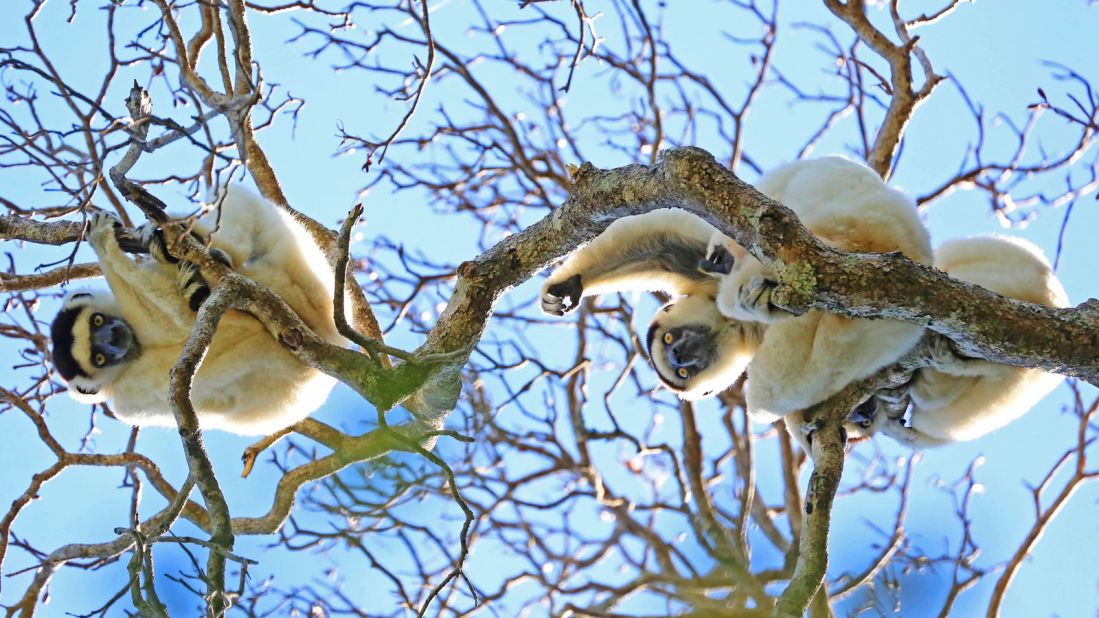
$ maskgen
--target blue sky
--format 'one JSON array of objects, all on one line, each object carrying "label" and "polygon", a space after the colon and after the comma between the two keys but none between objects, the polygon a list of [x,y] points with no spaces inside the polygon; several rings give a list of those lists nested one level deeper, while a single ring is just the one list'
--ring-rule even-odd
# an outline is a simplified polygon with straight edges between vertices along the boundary
[{"label": "blue sky", "polygon": [[[265,81],[308,101],[293,125],[286,116],[260,137],[292,205],[333,227],[356,199],[365,199],[367,225],[360,226],[359,254],[395,268],[390,256],[368,251],[370,239],[384,236],[435,263],[456,264],[477,254],[482,225],[471,217],[448,215],[422,190],[395,192],[387,182],[361,193],[374,176],[361,170],[362,151],[336,157],[338,127],[378,137],[390,131],[407,107],[380,94],[374,87],[394,85],[362,72],[317,70],[344,61],[336,52],[306,57],[316,41],[287,42],[297,31],[286,15],[254,16],[250,20]],[[1066,64],[1094,81],[1099,11],[1082,1],[966,4],[944,21],[919,32],[937,72],[952,74],[987,111],[986,144],[990,159],[1008,159],[1014,142],[1006,121],[993,121],[995,113],[1022,124],[1040,86],[1057,103],[1080,89],[1054,79],[1045,59]],[[983,549],[977,563],[990,568],[1008,558],[1033,522],[1030,491],[1074,437],[1069,388],[1061,387],[1024,419],[976,442],[929,451],[917,466],[906,530],[930,554],[957,545],[960,529],[944,486],[961,476],[976,456],[984,458],[976,476],[985,489],[972,502],[973,533]],[[1093,484],[1080,490],[1049,529],[1016,580],[1005,616],[1090,615],[1099,609],[1094,558],[1099,552],[1094,506],[1099,492]],[[16,523],[16,533],[48,551],[63,543],[103,541],[127,521],[128,497],[119,471],[73,469],[52,481]],[[956,170],[977,133],[957,87],[946,82],[913,118],[892,183],[919,196]],[[759,25],[723,4],[699,0],[689,4],[671,3],[663,25],[681,57],[738,101],[752,72],[746,51],[721,37],[721,30],[754,37]],[[271,538],[241,538],[238,553],[262,560],[252,582],[273,576],[277,588],[318,581],[332,565],[348,593],[373,612],[391,607],[386,580],[351,550],[303,554],[268,548]],[[53,1],[38,16],[40,40],[73,86],[96,89],[103,69],[102,10],[83,2],[73,24],[65,24],[69,3]],[[771,84],[756,102],[746,128],[746,152],[765,169],[792,158],[823,117],[825,106],[791,102],[789,91]],[[818,35],[795,26],[799,22],[830,23],[838,39],[849,44],[850,33],[815,2],[789,2],[781,9],[775,65],[807,92],[838,93]],[[1067,208],[1041,210],[1029,224],[1005,231],[981,193],[957,191],[924,211],[934,244],[963,235],[1010,231],[1054,253]],[[896,504],[893,495],[869,493],[837,503],[830,575],[861,568],[874,536],[866,522],[888,529]],[[263,464],[247,480],[238,479],[238,453],[251,439],[212,432],[205,437],[234,514],[249,515],[266,511],[279,471]],[[1076,203],[1063,240],[1059,274],[1074,304],[1096,295],[1092,241],[1099,220],[1093,193]],[[0,415],[0,504],[7,504],[52,459],[20,414]],[[611,90],[606,68],[589,59],[578,66],[563,108],[574,127],[596,114],[612,115],[640,104],[641,94],[634,84]],[[47,615],[91,610],[125,580],[123,566],[116,564],[94,572],[64,569],[55,577]],[[467,51],[492,44],[488,37],[467,31],[479,18],[466,2],[433,2],[433,27],[438,38]],[[421,135],[444,107],[454,118],[473,117],[468,95],[449,78],[434,81],[405,135]],[[672,442],[679,432],[667,392],[637,402],[617,393],[610,403],[632,411],[625,421],[639,430],[649,426]],[[511,112],[538,114],[526,81],[492,62],[473,67]],[[524,334],[550,367],[568,367],[576,340],[565,322],[533,326]],[[602,396],[622,371],[614,350],[596,350],[584,418],[596,426],[608,419]],[[505,546],[490,538],[474,549],[467,571],[487,587],[520,564]],[[950,573],[941,571],[903,576],[906,615],[922,615],[938,604]],[[171,430],[142,431],[139,450],[153,456],[176,485],[186,474],[177,438]],[[39,178],[22,170],[0,169],[0,195],[29,207],[56,203]],[[59,396],[48,407],[50,428],[74,451],[87,429],[88,409]],[[317,418],[354,431],[362,430],[375,411],[341,386]],[[101,416],[91,450],[114,453],[124,448],[129,428]],[[141,161],[138,176],[172,172],[180,157],[197,156],[182,143]],[[602,168],[625,164],[631,159],[585,131],[584,153]],[[132,78],[148,83],[149,66],[122,67],[106,99],[118,114]],[[1043,146],[1055,152],[1074,130],[1048,113],[1034,131]],[[814,154],[851,153],[853,119],[848,116],[816,149]],[[58,251],[5,244],[22,272],[64,255]],[[536,279],[510,292],[497,308],[537,316],[530,303],[541,281]],[[382,324],[397,323],[387,342],[411,350],[422,338],[409,323],[381,310]],[[960,597],[956,615],[974,615],[985,608],[994,576]],[[193,109],[171,107],[161,82],[152,82],[157,113],[185,122]],[[443,142],[420,151],[394,150],[389,155],[399,161],[444,160]],[[454,507],[430,503],[419,516],[458,529]],[[502,31],[500,39],[526,53],[539,54],[538,42],[516,29]],[[415,311],[435,312],[449,291],[445,284],[425,290]],[[621,30],[608,15],[595,22],[607,46],[621,48]],[[0,23],[0,43],[25,44],[21,19]],[[409,66],[410,48],[384,46],[379,60],[401,68]],[[162,573],[186,567],[180,552],[164,547],[157,554]],[[703,129],[690,142],[727,157],[727,144]],[[25,575],[4,579],[0,602],[11,603],[28,581]],[[531,18],[509,1],[490,3],[494,18]],[[365,538],[380,556],[399,552],[395,539],[379,534]],[[496,609],[502,616],[537,589],[520,585]],[[4,574],[34,564],[30,555],[9,548]],[[845,481],[854,484],[871,449],[858,447]],[[156,8],[146,3],[123,14],[132,23],[148,23]],[[501,409],[498,423],[520,426],[525,420],[516,405]],[[886,459],[903,459],[909,453],[882,438],[875,441]],[[13,346],[0,340],[3,373],[20,362]],[[656,304],[640,297],[634,326],[643,327]],[[352,37],[366,37],[378,24],[362,12]],[[938,2],[901,3],[905,15],[936,10]],[[164,594],[173,609],[186,616],[194,599]],[[699,406],[700,424],[717,426],[716,405]],[[654,612],[653,600],[642,595],[622,611]],[[39,88],[44,111],[64,113],[46,88]],[[715,432],[707,434],[706,451],[715,456],[726,447]],[[568,2],[542,7],[571,25]],[[619,451],[609,446],[600,455],[607,470],[618,466]],[[485,341],[516,339],[493,321]],[[517,214],[524,224],[538,220],[546,211],[538,205]],[[1089,151],[1071,172],[1085,178],[1096,153]],[[624,493],[646,491],[621,474],[614,479]],[[597,512],[580,509],[574,514],[598,532]],[[681,523],[670,517],[653,523],[670,537]],[[325,517],[299,508],[300,522],[322,525]],[[142,511],[151,513],[162,507],[159,498],[147,492]],[[760,466],[760,485],[773,487],[773,469]],[[549,482],[531,491],[549,497],[563,489]],[[159,194],[171,203],[182,203],[181,192],[169,187]],[[57,305],[43,301],[37,319],[48,321]],[[518,403],[537,409],[542,393],[534,392]],[[1057,187],[1063,179],[1032,180],[1033,187]],[[761,461],[775,460],[767,442],[756,456]],[[643,366],[636,372],[650,387],[656,381]],[[779,559],[762,551],[753,566]],[[590,15],[613,8],[588,2]],[[10,70],[0,74],[7,81],[26,79]],[[874,8],[874,23],[886,24],[886,14]],[[497,383],[490,394],[501,401],[507,396]],[[1096,395],[1094,388],[1083,388],[1085,402]],[[413,23],[394,26],[415,35]],[[757,176],[746,167],[739,170],[749,181]],[[34,370],[13,370],[17,381]],[[535,463],[515,459],[516,470]],[[184,523],[176,532],[195,533]],[[838,606],[850,610],[858,598]]]}]

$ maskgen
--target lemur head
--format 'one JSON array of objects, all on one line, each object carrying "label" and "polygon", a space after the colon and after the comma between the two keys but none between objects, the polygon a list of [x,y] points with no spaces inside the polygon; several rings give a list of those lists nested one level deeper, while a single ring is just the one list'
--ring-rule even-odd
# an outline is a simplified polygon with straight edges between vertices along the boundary
[{"label": "lemur head", "polygon": [[848,445],[868,439],[874,435],[878,430],[889,418],[884,406],[879,400],[877,396],[870,396],[867,400],[856,407],[845,421],[844,425],[847,432]]},{"label": "lemur head", "polygon": [[646,345],[653,367],[661,381],[683,399],[695,400],[711,396],[732,385],[745,369],[759,345],[763,332],[759,325],[742,323],[725,317],[718,311],[713,296],[695,295],[680,299],[663,307],[654,318],[648,330]]},{"label": "lemur head", "polygon": [[51,325],[52,353],[53,362],[61,376],[70,385],[70,394],[79,401],[86,403],[100,403],[108,397],[103,388],[112,384],[124,367],[141,353],[134,328],[122,317],[112,295],[105,292],[72,292],[65,298],[61,309]]}]

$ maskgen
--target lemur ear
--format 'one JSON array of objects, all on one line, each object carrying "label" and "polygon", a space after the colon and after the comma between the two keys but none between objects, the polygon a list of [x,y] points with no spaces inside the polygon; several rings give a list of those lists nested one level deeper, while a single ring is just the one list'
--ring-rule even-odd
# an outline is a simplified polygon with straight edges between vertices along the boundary
[{"label": "lemur ear", "polygon": [[63,307],[72,307],[75,303],[82,302],[87,302],[93,298],[93,294],[89,292],[73,292],[63,299]]}]

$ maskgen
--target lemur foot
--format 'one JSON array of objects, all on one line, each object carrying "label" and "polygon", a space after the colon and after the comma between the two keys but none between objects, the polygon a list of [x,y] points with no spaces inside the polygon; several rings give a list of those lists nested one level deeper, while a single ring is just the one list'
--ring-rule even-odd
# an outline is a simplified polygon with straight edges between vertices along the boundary
[{"label": "lemur foot", "polygon": [[914,449],[921,448],[920,434],[908,425],[903,418],[897,418],[889,421],[882,425],[881,432],[901,444]]},{"label": "lemur foot", "polygon": [[708,249],[706,257],[699,261],[698,268],[703,272],[715,275],[726,275],[730,273],[734,263],[734,257],[723,244],[715,244]]},{"label": "lemur foot", "polygon": [[88,224],[87,240],[95,247],[102,247],[107,243],[115,241],[115,232],[122,227],[121,221],[117,217],[110,213],[103,211],[97,211],[91,215]]},{"label": "lemur foot", "polygon": [[541,307],[544,312],[551,315],[561,316],[576,309],[582,296],[583,286],[580,275],[574,275],[568,279],[554,284],[546,285],[543,289],[541,297]]},{"label": "lemur foot", "polygon": [[182,261],[177,264],[177,286],[184,300],[192,311],[198,311],[202,304],[210,295],[209,285],[201,275],[199,267],[192,262]]},{"label": "lemur foot", "polygon": [[798,431],[800,431],[807,445],[811,446],[813,436],[818,428],[818,424],[815,422],[804,422],[797,427]]},{"label": "lemur foot", "polygon": [[169,264],[177,264],[180,260],[168,252],[163,230],[156,224],[152,222],[146,222],[138,228],[137,232],[141,243],[147,248],[151,256],[159,262]]},{"label": "lemur foot", "polygon": [[[803,413],[797,413],[803,417],[793,423],[787,420],[787,426],[792,431],[797,431],[803,439],[802,441],[807,453],[811,453],[811,448],[815,434],[820,430],[822,425],[818,419],[806,420]],[[848,444],[848,431],[844,424],[840,424],[837,429],[842,446]],[[789,415],[785,418],[789,419]]]},{"label": "lemur foot", "polygon": [[[177,285],[183,298],[187,303],[190,309],[197,312],[201,305],[209,296],[211,291],[208,283],[201,274],[198,265],[188,261],[179,261],[177,265]],[[231,268],[232,264],[231,258],[227,252],[214,247],[210,252],[211,257]]]},{"label": "lemur foot", "polygon": [[789,314],[775,307],[771,302],[772,291],[778,286],[777,282],[766,278],[761,275],[755,275],[748,283],[740,288],[737,293],[737,305],[741,312],[752,316],[759,321],[775,321],[784,317],[789,317]]}]

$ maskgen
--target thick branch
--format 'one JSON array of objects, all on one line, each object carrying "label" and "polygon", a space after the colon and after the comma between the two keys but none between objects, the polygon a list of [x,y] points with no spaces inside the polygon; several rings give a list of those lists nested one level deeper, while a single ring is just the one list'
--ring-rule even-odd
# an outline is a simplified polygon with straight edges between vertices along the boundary
[{"label": "thick branch", "polygon": [[98,263],[85,263],[74,265],[70,267],[61,267],[42,273],[30,275],[21,275],[5,273],[0,273],[0,291],[6,292],[13,291],[34,290],[59,285],[70,280],[96,277],[101,276],[102,272]]},{"label": "thick branch", "polygon": [[[0,239],[22,241],[40,244],[58,246],[78,241],[83,238],[84,223],[69,221],[42,222],[14,215],[0,216]],[[123,229],[116,232],[120,247],[125,251],[132,253],[147,253],[135,235]]]},{"label": "thick branch", "polygon": [[820,587],[828,565],[828,540],[832,504],[842,475],[846,438],[842,428],[842,420],[853,407],[848,405],[858,397],[848,393],[848,397],[835,397],[810,409],[809,413],[827,417],[827,421],[813,434],[812,453],[814,468],[810,478],[805,501],[801,538],[794,575],[776,604],[774,617],[801,616]]},{"label": "thick branch", "polygon": [[832,504],[842,476],[847,436],[844,424],[851,411],[879,390],[898,386],[908,381],[915,369],[925,365],[929,359],[930,336],[925,338],[896,363],[863,380],[850,384],[835,395],[803,412],[784,417],[791,432],[799,432],[811,435],[811,454],[814,465],[805,499],[805,516],[803,520],[795,570],[775,609],[775,617],[801,616],[821,587],[828,566],[828,542]]},{"label": "thick branch", "polygon": [[[230,306],[223,292],[215,288],[200,308],[195,327],[185,345],[180,358],[169,371],[170,406],[174,414],[191,477],[198,485],[211,520],[211,543],[227,552],[232,551],[234,540],[228,506],[204,447],[198,417],[190,398],[191,385],[201,362],[214,336],[219,319]],[[206,577],[208,589],[207,596],[208,615],[218,616],[227,611],[229,604],[225,594],[225,553],[218,551],[209,551]]]},{"label": "thick branch", "polygon": [[587,163],[578,170],[571,195],[561,207],[521,233],[510,236],[479,257],[460,266],[454,293],[423,348],[435,353],[455,350],[479,338],[498,296],[604,230],[615,219],[660,208],[680,207],[700,216],[743,245],[779,275],[780,286],[772,297],[775,303],[798,313],[816,308],[853,317],[885,317],[919,323],[956,341],[962,353],[1002,363],[1043,369],[1099,383],[1099,302],[1090,301],[1075,309],[1051,308],[1010,299],[952,278],[931,267],[916,264],[898,254],[849,254],[827,247],[802,226],[794,213],[743,182],[700,148],[669,149],[654,166],[633,165],[602,171]]}]

